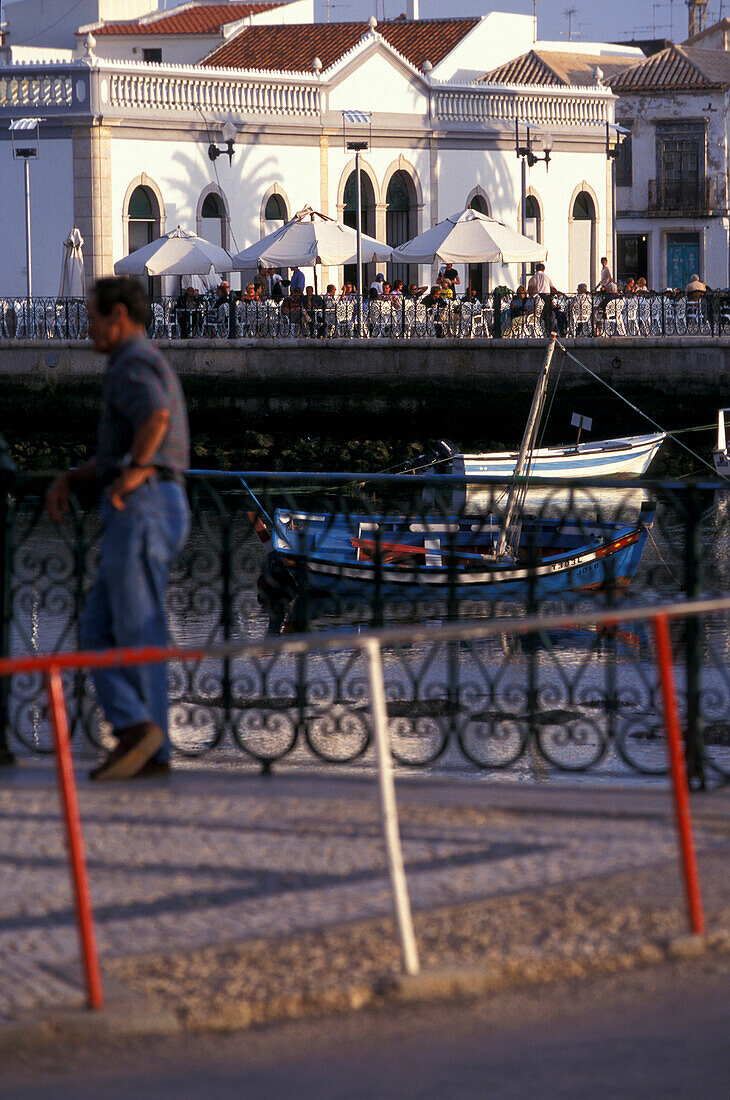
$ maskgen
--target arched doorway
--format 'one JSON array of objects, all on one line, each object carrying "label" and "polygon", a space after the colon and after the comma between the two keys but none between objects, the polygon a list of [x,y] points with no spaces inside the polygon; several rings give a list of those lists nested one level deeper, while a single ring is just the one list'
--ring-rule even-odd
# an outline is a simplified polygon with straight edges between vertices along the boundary
[{"label": "arched doorway", "polygon": [[[264,231],[263,236],[267,236],[283,226],[288,219],[288,213],[286,201],[280,194],[275,192],[270,195],[266,202],[264,210]],[[280,267],[274,270],[279,275],[284,276],[285,272]]]},{"label": "arched doorway", "polygon": [[575,290],[580,283],[585,283],[591,290],[596,284],[595,256],[596,252],[596,211],[593,199],[587,191],[581,191],[574,199],[569,228],[570,289]]},{"label": "arched doorway", "polygon": [[[526,236],[537,243],[542,243],[542,223],[540,206],[537,198],[533,195],[526,196],[525,209]],[[534,261],[529,267],[529,275],[535,274],[536,265]]]},{"label": "arched doorway", "polygon": [[[148,244],[160,236],[160,211],[157,199],[152,189],[144,185],[138,185],[130,196],[127,209],[128,254]],[[159,296],[161,289],[161,278],[143,277],[149,296]]]},{"label": "arched doorway", "polygon": [[[485,263],[481,264],[468,264],[467,289],[474,289],[479,299],[483,301],[490,291],[490,265]],[[489,215],[488,205],[485,198],[479,194],[474,194],[469,203],[469,208],[487,216]]]},{"label": "arched doorway", "polygon": [[200,213],[200,235],[205,239],[223,248],[227,248],[226,214],[222,199],[218,194],[211,192],[205,196]]},{"label": "arched doorway", "polygon": [[[386,244],[395,247],[406,242],[417,235],[417,197],[413,181],[406,171],[399,170],[394,173],[389,182],[386,194]],[[395,279],[402,279],[406,285],[417,278],[417,266],[389,262],[389,280],[392,284]]]},{"label": "arched doorway", "polygon": [[[361,197],[361,227],[364,234],[375,237],[375,196],[372,182],[367,174],[360,170]],[[355,230],[357,224],[356,197],[356,174],[354,170],[347,179],[343,193],[343,223]],[[368,289],[375,276],[375,263],[363,263],[363,287],[360,292],[367,296]],[[357,264],[348,264],[343,266],[343,281],[357,284]]]}]

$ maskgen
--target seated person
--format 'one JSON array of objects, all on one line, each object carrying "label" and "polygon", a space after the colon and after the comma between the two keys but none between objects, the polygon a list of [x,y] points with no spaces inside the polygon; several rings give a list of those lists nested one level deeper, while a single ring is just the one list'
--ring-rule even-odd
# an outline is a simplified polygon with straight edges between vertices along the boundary
[{"label": "seated person", "polygon": [[212,304],[215,308],[220,310],[223,305],[229,302],[229,294],[230,288],[228,282],[223,281],[214,289],[212,299]]},{"label": "seated person", "polygon": [[176,318],[182,339],[199,333],[202,310],[202,304],[199,300],[197,292],[192,286],[188,286],[185,291],[181,293],[176,302]]},{"label": "seated person", "polygon": [[700,280],[698,274],[693,274],[690,281],[685,288],[685,293],[689,301],[700,301],[708,289],[705,283]]},{"label": "seated person", "polygon": [[284,297],[286,292],[283,278],[279,275],[272,275],[272,301],[284,301]]},{"label": "seated person", "polygon": [[282,300],[281,311],[283,316],[287,318],[292,326],[299,325],[303,331],[310,324],[310,318],[303,307],[303,298],[301,289],[298,287],[292,287],[290,295]]},{"label": "seated person", "polygon": [[426,286],[419,286],[414,283],[408,286],[404,291],[404,297],[415,301],[421,298],[421,297],[429,288]]},{"label": "seated person", "polygon": [[445,335],[444,324],[444,316],[448,310],[448,302],[442,298],[442,287],[437,284],[432,286],[429,293],[423,299],[423,303],[427,309],[433,309],[435,322],[434,327],[435,333],[437,337],[442,337]]},{"label": "seated person", "polygon": [[614,300],[618,299],[622,296],[618,284],[614,282],[607,283],[603,297],[605,301]]},{"label": "seated person", "polygon": [[437,283],[441,289],[441,296],[442,300],[453,300],[455,296],[453,287],[449,280],[443,276],[439,276]]},{"label": "seated person", "polygon": [[396,279],[393,284],[390,294],[391,299],[397,302],[401,301],[404,295],[404,287],[403,280]]},{"label": "seated person", "polygon": [[256,300],[255,287],[253,283],[247,283],[244,288],[244,292],[241,300],[245,302],[252,302]]},{"label": "seated person", "polygon": [[636,287],[636,294],[645,296],[649,294],[649,291],[646,278],[641,277],[637,280]]},{"label": "seated person", "polygon": [[[322,322],[321,313],[323,309],[324,303],[322,296],[318,294],[315,294],[313,286],[306,286],[304,295],[302,301],[302,305],[304,310],[310,319],[309,326],[310,335],[321,335],[321,330]],[[315,328],[317,325],[317,317],[314,315],[316,310],[319,314],[319,325],[318,330],[315,334]]]},{"label": "seated person", "polygon": [[478,306],[482,305],[478,295],[476,289],[472,287],[469,287],[461,300]]}]

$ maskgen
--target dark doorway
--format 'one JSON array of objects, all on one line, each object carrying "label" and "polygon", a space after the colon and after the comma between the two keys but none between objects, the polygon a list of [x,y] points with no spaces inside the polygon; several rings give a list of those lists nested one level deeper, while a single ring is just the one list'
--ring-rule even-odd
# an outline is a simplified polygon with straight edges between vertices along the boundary
[{"label": "dark doorway", "polygon": [[[361,224],[363,234],[375,237],[375,197],[371,180],[361,169],[360,174],[361,196]],[[344,224],[356,230],[357,223],[356,210],[356,172],[352,171],[346,182],[343,195],[344,208],[343,213]],[[367,297],[368,289],[375,276],[375,263],[363,263],[363,288],[358,289]],[[346,264],[343,268],[343,281],[357,285],[357,264]]]}]

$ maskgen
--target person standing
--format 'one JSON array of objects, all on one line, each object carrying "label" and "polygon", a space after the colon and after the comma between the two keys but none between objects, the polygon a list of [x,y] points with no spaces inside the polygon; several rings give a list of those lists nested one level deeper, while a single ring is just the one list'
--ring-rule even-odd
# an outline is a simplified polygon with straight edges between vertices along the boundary
[{"label": "person standing", "polygon": [[552,282],[545,268],[544,263],[540,262],[535,265],[535,271],[528,284],[527,291],[528,296],[536,295],[543,301],[543,311],[542,318],[546,331],[550,334],[552,323],[552,297],[559,292]]},{"label": "person standing", "polygon": [[298,289],[303,295],[305,288],[305,278],[304,274],[297,265],[292,269],[292,273],[290,285],[290,293]]},{"label": "person standing", "polygon": [[601,257],[601,270],[598,283],[595,289],[598,292],[605,292],[609,284],[613,282],[613,277],[607,262],[607,257]]},{"label": "person standing", "polygon": [[[167,642],[165,599],[171,563],[185,542],[189,528],[189,511],[183,479],[189,464],[189,429],[181,385],[169,362],[144,334],[150,304],[141,285],[133,279],[111,277],[98,280],[88,303],[90,333],[96,350],[108,355],[95,456],[80,467],[59,474],[47,493],[47,511],[56,523],[69,508],[71,491],[80,484],[95,483],[102,492],[100,507],[102,531],[98,569],[81,618],[80,643],[82,649],[101,650],[113,647],[165,646]],[[170,746],[168,731],[167,665],[160,664],[93,670],[92,677],[100,705],[116,739],[116,745],[90,773],[92,780],[114,780],[169,772]]]}]

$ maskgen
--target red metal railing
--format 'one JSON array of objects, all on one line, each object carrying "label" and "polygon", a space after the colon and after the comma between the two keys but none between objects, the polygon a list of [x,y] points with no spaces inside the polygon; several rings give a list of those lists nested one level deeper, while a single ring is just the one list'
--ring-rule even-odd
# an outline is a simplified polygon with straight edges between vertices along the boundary
[{"label": "red metal railing", "polygon": [[690,929],[700,935],[705,929],[670,642],[669,620],[730,609],[730,598],[648,608],[624,609],[620,615],[587,613],[561,617],[530,617],[519,620],[491,620],[487,622],[447,623],[438,627],[393,627],[363,634],[353,633],[272,637],[260,642],[205,648],[153,647],[0,659],[0,677],[35,672],[44,674],[53,729],[59,790],[64,820],[89,1008],[98,1009],[104,1004],[93,917],[61,674],[65,670],[128,666],[175,660],[188,661],[269,653],[273,650],[293,653],[350,649],[362,649],[370,663],[371,708],[378,742],[383,820],[405,969],[412,973],[418,967],[399,842],[393,793],[387,790],[392,778],[384,772],[387,717],[382,689],[382,648],[426,639],[432,642],[476,640],[498,632],[527,634],[542,630],[589,625],[616,626],[631,621],[652,621],[670,766],[680,858]]}]

